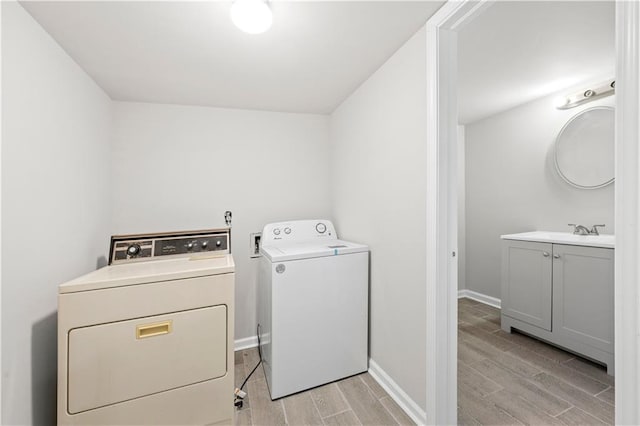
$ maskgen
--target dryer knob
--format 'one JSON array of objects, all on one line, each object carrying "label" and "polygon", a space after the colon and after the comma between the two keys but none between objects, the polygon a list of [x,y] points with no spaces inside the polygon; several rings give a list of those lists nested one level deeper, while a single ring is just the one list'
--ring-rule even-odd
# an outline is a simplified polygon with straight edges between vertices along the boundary
[{"label": "dryer knob", "polygon": [[203,249],[207,248],[208,244],[208,242],[207,241],[203,241],[201,244],[201,246]]},{"label": "dryer knob", "polygon": [[316,228],[316,230],[317,232],[322,234],[322,233],[326,232],[326,226],[325,224],[320,222],[321,223],[317,223]]},{"label": "dryer knob", "polygon": [[127,254],[130,256],[135,256],[139,254],[141,249],[139,244],[131,244],[127,249]]},{"label": "dryer knob", "polygon": [[187,249],[189,250],[193,249],[194,245],[194,243],[193,242],[189,242],[188,244],[187,242]]},{"label": "dryer knob", "polygon": [[219,247],[221,246],[221,241],[219,240],[216,241],[216,246]]}]

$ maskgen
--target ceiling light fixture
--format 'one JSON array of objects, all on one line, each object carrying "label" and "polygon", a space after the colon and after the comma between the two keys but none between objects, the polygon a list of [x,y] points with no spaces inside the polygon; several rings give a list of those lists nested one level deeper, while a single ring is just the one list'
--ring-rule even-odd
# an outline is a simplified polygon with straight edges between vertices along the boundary
[{"label": "ceiling light fixture", "polygon": [[273,19],[271,10],[266,0],[235,0],[231,7],[230,16],[232,21],[238,28],[247,33],[252,34],[259,34],[265,32],[271,27]]},{"label": "ceiling light fixture", "polygon": [[558,109],[569,109],[580,105],[590,101],[614,94],[615,92],[615,80],[612,79],[598,84],[592,89],[586,89],[560,99],[556,107]]}]

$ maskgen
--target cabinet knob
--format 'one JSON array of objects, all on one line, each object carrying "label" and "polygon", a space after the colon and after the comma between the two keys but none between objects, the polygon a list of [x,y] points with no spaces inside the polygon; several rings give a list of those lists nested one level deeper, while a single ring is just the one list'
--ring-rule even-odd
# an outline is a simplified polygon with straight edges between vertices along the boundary
[{"label": "cabinet knob", "polygon": [[542,253],[544,257],[549,257],[550,254],[548,252],[544,251]]},{"label": "cabinet knob", "polygon": [[559,259],[561,256],[558,254],[554,254],[553,257],[555,259]]}]

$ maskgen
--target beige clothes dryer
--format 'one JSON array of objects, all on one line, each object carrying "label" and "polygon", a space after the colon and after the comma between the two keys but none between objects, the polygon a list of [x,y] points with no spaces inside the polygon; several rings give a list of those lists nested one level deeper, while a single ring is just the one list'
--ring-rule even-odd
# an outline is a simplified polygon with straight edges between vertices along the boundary
[{"label": "beige clothes dryer", "polygon": [[167,234],[128,236],[112,239],[111,257],[113,264],[59,286],[58,341],[58,425],[131,424],[232,424],[234,419],[233,335],[234,301],[234,261],[228,249],[229,229],[205,231],[195,234]]}]

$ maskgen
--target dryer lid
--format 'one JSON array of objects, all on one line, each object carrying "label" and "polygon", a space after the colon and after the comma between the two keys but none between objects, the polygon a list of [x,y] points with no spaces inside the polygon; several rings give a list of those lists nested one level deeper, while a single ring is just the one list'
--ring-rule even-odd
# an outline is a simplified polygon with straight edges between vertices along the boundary
[{"label": "dryer lid", "polygon": [[128,263],[116,265],[109,265],[63,284],[59,285],[59,294],[72,293],[80,291],[94,290],[172,280],[230,273],[235,272],[235,264],[231,254],[213,257],[202,255],[189,258],[183,258],[135,263]]}]

